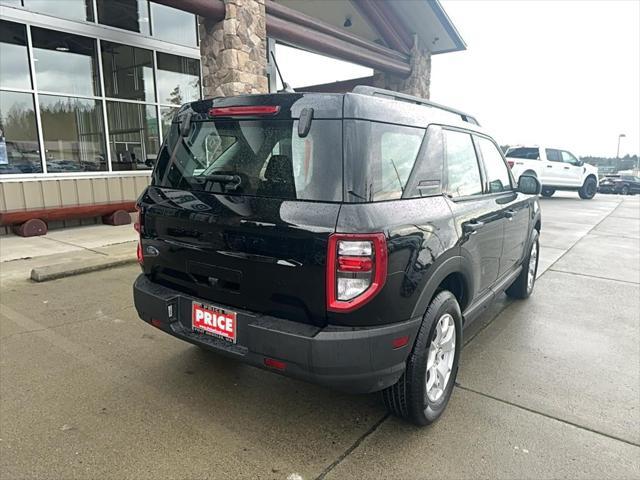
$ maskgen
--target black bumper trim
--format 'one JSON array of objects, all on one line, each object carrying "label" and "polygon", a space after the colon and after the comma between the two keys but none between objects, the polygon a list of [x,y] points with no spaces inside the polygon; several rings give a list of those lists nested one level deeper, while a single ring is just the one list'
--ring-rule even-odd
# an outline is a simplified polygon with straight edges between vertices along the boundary
[{"label": "black bumper trim", "polygon": [[[422,318],[381,326],[356,328],[333,326],[322,328],[229,307],[237,313],[237,344],[195,332],[191,328],[191,308],[193,301],[212,303],[154,283],[142,273],[134,283],[133,290],[135,307],[141,318],[168,333],[184,340],[264,369],[264,357],[274,358],[286,362],[286,370],[278,373],[353,393],[367,393],[381,390],[395,383],[404,372],[406,360],[417,334]],[[393,349],[391,340],[407,335],[410,341],[404,347]]]}]

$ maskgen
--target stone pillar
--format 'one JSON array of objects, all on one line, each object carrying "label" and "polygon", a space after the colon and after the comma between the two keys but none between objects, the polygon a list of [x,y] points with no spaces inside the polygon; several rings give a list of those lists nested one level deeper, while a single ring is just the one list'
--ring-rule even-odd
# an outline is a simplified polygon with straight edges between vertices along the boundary
[{"label": "stone pillar", "polygon": [[199,17],[200,45],[204,98],[257,93],[268,93],[267,68],[266,18],[264,0],[224,0],[226,9],[225,19],[218,22]]},{"label": "stone pillar", "polygon": [[411,68],[411,72],[409,76],[405,78],[392,74],[384,72],[375,72],[374,86],[398,92],[417,96],[429,100],[430,92],[431,53],[427,48],[423,46],[418,37],[414,35],[414,44],[410,54]]}]

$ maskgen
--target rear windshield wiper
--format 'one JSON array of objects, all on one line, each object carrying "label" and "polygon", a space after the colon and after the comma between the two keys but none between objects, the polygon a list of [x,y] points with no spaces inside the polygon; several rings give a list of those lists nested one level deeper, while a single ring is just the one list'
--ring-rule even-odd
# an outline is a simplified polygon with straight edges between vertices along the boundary
[{"label": "rear windshield wiper", "polygon": [[224,186],[226,190],[235,190],[241,185],[242,181],[241,177],[239,175],[219,174],[211,174],[207,175],[199,175],[192,178],[199,183],[203,183],[212,182],[218,183]]}]

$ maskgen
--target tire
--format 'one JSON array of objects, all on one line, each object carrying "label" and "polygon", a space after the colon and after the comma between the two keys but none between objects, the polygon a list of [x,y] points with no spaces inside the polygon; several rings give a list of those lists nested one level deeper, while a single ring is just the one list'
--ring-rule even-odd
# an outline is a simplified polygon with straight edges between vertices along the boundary
[{"label": "tire", "polygon": [[[523,269],[513,283],[506,289],[505,293],[510,297],[518,299],[527,299],[532,293],[535,285],[539,259],[539,235],[536,229],[534,230],[527,255],[522,263]],[[530,272],[533,275],[530,282]]]},{"label": "tire", "polygon": [[[442,291],[437,294],[428,307],[416,338],[412,351],[408,357],[405,371],[396,384],[389,387],[382,392],[383,400],[388,411],[419,426],[431,424],[439,418],[445,409],[453,390],[457,374],[460,351],[462,347],[462,317],[459,305],[454,295],[448,291]],[[449,375],[434,375],[439,364],[446,371],[449,365],[451,359]],[[442,338],[441,343],[451,348],[449,350],[436,348],[438,344],[438,335]],[[436,352],[442,352],[443,357],[438,358]],[[427,382],[432,383],[431,388],[427,390]],[[432,365],[428,374],[427,369],[428,364]],[[455,327],[452,333],[451,327]],[[438,382],[442,382],[439,388]]]},{"label": "tire", "polygon": [[624,185],[621,190],[621,194],[624,195],[628,195],[630,194],[630,190],[628,185]]},{"label": "tire", "polygon": [[587,177],[582,187],[578,191],[580,198],[585,199],[591,199],[595,196],[597,189],[597,181],[592,177]]},{"label": "tire", "polygon": [[551,197],[555,192],[556,190],[552,188],[547,188],[543,187],[541,192],[541,196],[547,198]]}]

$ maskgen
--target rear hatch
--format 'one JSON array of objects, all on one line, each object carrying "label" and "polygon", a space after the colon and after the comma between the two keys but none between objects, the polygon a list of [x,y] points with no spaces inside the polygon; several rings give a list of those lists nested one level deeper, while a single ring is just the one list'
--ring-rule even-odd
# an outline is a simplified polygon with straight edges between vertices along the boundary
[{"label": "rear hatch", "polygon": [[326,324],[325,268],[328,236],[334,232],[342,197],[342,138],[341,105],[336,96],[282,94],[276,95],[239,97],[199,102],[183,107],[174,119],[158,158],[150,186],[140,200],[142,249],[144,257],[143,270],[156,282],[209,301],[215,305],[228,306],[316,325]]}]

